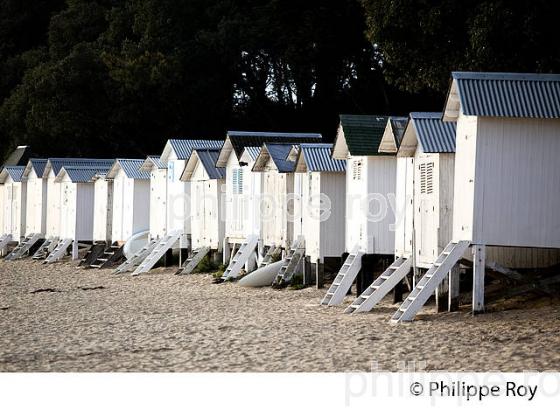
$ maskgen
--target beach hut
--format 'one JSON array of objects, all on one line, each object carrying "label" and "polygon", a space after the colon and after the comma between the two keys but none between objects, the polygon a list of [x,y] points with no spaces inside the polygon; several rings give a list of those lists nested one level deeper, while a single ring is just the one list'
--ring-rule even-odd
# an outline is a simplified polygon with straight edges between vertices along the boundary
[{"label": "beach hut", "polygon": [[113,180],[108,178],[106,172],[98,172],[93,176],[94,194],[94,218],[93,241],[96,243],[101,243],[108,244],[112,243],[112,229],[113,207]]},{"label": "beach hut", "polygon": [[22,178],[26,183],[21,188],[26,190],[25,195],[25,222],[25,231],[21,233],[25,236],[7,257],[6,259],[18,259],[28,255],[31,249],[44,239],[46,228],[46,211],[47,187],[46,180],[42,177],[44,168],[46,164],[46,159],[31,159],[27,163],[23,173]]},{"label": "beach hut", "polygon": [[[391,290],[401,282],[411,269],[428,269],[451,240],[452,220],[455,137],[455,123],[444,123],[441,119],[441,113],[411,113],[398,148],[397,159],[397,185],[395,206],[397,217],[395,223],[395,263],[366,289],[345,312],[349,313],[369,311]],[[443,309],[448,303],[442,303],[447,292],[443,287],[438,294],[438,307]],[[380,149],[391,150],[387,141],[392,136],[386,131]],[[458,300],[456,296],[453,300],[453,311],[457,308]],[[454,285],[459,271],[454,271]]]},{"label": "beach hut", "polygon": [[160,156],[150,155],[146,159],[139,170],[150,173],[150,220],[149,225],[150,239],[159,239],[165,237],[167,230],[166,213],[167,185],[167,169],[160,160]]},{"label": "beach hut", "polygon": [[26,229],[25,235],[30,236],[36,234],[46,235],[46,229],[47,195],[47,181],[43,176],[44,171],[47,161],[46,159],[30,159],[25,169],[23,176],[27,181],[27,198],[26,221]]},{"label": "beach hut", "polygon": [[[161,163],[167,170],[166,198],[165,233],[164,237],[151,236],[149,243],[114,271],[120,273],[131,272],[135,276],[148,271],[171,249],[176,249],[177,245],[182,251],[191,248],[191,218],[187,216],[191,214],[191,187],[189,182],[181,181],[181,175],[194,148],[220,148],[224,140],[183,140],[173,139],[167,141],[160,159]],[[178,255],[181,263],[182,252]]]},{"label": "beach hut", "polygon": [[[46,240],[34,255],[33,259],[43,259],[57,248],[57,244],[64,248],[64,243],[66,243],[64,250],[59,250],[56,257],[51,258],[52,261],[60,259],[72,242],[68,242],[69,238],[62,238],[63,229],[62,224],[62,203],[65,195],[62,189],[65,185],[55,180],[63,167],[81,167],[99,172],[107,172],[115,160],[105,159],[65,158],[49,158],[45,166],[43,174],[43,178],[47,179],[47,208],[46,231]],[[82,184],[91,184],[93,189],[93,178],[96,173],[91,171],[83,174],[82,178],[87,175],[90,175],[90,179]],[[88,241],[93,241],[93,231],[91,237]]]},{"label": "beach hut", "polygon": [[511,263],[525,267],[541,267],[557,263],[560,244],[560,197],[556,181],[560,180],[560,166],[558,159],[560,142],[560,75],[485,73],[465,73],[457,72],[452,74],[452,81],[444,109],[443,121],[457,122],[454,185],[452,239],[392,318],[394,322],[411,321],[449,272],[471,247],[473,255],[473,313],[484,311],[484,277],[487,261],[487,248],[494,251],[492,258],[510,259]]},{"label": "beach hut", "polygon": [[[345,246],[348,257],[321,303],[325,305],[339,305],[360,271],[371,275],[370,268],[362,267],[362,257],[367,254],[369,260],[392,260],[394,251],[395,239],[394,233],[395,215],[393,207],[396,188],[396,155],[379,152],[380,144],[389,119],[385,116],[357,115],[341,115],[332,153],[333,158],[346,161],[346,213]],[[358,286],[358,291],[361,292],[365,286]],[[374,261],[368,261],[372,266]]]},{"label": "beach hut", "polygon": [[[312,271],[324,269],[325,260],[332,259],[339,260],[345,249],[344,235],[340,235],[345,230],[345,205],[346,161],[331,158],[332,144],[306,144],[292,147],[289,157],[295,159],[294,191],[301,193],[301,198],[295,200],[294,223],[294,237],[303,236],[305,240],[305,255],[309,259]],[[340,264],[335,262],[335,266]]]},{"label": "beach hut", "polygon": [[219,153],[219,149],[193,149],[180,180],[191,183],[191,238],[193,251],[190,258],[186,261],[180,272],[185,274],[191,273],[205,256],[209,254],[216,261],[221,260],[221,254],[225,228],[223,209],[223,204],[225,192],[225,168],[220,168],[215,166]]},{"label": "beach hut", "polygon": [[111,238],[113,242],[123,243],[132,236],[141,232],[149,230],[150,196],[150,173],[139,170],[145,160],[139,159],[117,159],[107,174],[107,179],[113,180],[113,198],[112,231]]},{"label": "beach hut", "polygon": [[[264,252],[261,239],[261,185],[262,173],[252,171],[256,159],[264,142],[279,143],[301,143],[322,142],[321,134],[305,133],[249,132],[243,131],[228,131],[225,141],[220,151],[216,166],[226,168],[225,235],[223,250],[224,264],[229,264],[228,276],[236,277],[243,266],[247,272],[253,269],[256,265],[255,261],[258,256],[254,252],[260,242],[260,249]],[[262,254],[261,263],[267,263],[262,259],[270,259]],[[242,248],[241,254],[237,251]]]},{"label": "beach hut", "polygon": [[0,251],[4,252],[10,242],[19,242],[24,238],[25,230],[26,206],[26,183],[23,177],[25,166],[5,166],[0,173],[0,188],[3,193],[2,198],[2,223],[0,241],[3,247]]}]

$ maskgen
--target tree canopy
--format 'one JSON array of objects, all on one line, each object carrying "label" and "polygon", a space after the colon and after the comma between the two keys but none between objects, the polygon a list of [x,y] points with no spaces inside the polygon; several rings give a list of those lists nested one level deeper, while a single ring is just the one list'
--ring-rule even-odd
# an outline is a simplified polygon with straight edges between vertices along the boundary
[{"label": "tree canopy", "polygon": [[339,113],[405,114],[414,110],[441,110],[451,70],[528,71],[547,72],[560,71],[560,48],[555,42],[555,3],[543,0],[526,1],[434,0],[430,1],[380,0],[297,1],[283,0],[49,0],[0,0],[0,160],[16,145],[29,144],[41,156],[139,157],[160,152],[167,138],[224,136],[227,129],[322,132],[328,140],[333,138]]}]

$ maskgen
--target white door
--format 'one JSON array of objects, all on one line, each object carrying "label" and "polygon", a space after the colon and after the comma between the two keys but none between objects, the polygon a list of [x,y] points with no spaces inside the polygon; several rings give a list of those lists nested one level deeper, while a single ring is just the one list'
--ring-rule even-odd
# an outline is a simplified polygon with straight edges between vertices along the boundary
[{"label": "white door", "polygon": [[418,182],[419,196],[419,226],[420,230],[419,237],[419,262],[423,264],[432,264],[437,258],[437,235],[439,230],[437,215],[437,199],[435,183],[435,162],[432,160],[421,160],[418,164],[418,174],[419,178]]}]

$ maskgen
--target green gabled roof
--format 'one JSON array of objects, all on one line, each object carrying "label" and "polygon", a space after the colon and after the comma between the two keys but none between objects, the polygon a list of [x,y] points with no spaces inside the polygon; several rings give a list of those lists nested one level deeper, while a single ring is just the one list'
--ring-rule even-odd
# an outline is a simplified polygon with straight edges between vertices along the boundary
[{"label": "green gabled roof", "polygon": [[350,155],[355,156],[365,156],[386,155],[378,152],[380,143],[384,133],[389,116],[363,115],[358,115],[340,114],[340,123]]}]

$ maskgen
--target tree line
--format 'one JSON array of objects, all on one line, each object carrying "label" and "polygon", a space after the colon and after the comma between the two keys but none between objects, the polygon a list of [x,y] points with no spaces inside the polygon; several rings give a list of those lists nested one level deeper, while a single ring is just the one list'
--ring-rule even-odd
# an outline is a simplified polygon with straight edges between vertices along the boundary
[{"label": "tree line", "polygon": [[557,9],[555,1],[483,0],[339,0],[335,1],[307,0],[0,0],[0,160],[16,145],[29,144],[37,156],[139,157],[159,153],[167,138],[220,138],[227,129],[322,132],[327,139],[333,140],[339,113],[406,114],[411,111],[442,110],[451,70],[517,71],[522,72],[560,72],[560,48],[556,31]]}]

